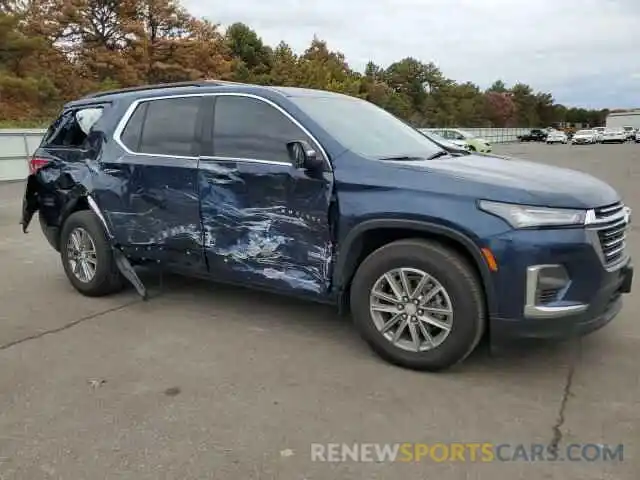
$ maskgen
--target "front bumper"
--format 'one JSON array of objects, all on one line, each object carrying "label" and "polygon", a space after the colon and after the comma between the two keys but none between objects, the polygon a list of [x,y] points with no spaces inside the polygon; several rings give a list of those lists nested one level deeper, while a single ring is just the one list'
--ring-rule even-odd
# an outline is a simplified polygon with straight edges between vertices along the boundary
[{"label": "front bumper", "polygon": [[[484,246],[492,251],[497,261],[498,271],[493,275],[492,290],[497,293],[490,309],[490,331],[492,342],[501,343],[519,339],[560,339],[588,333],[605,325],[615,317],[621,308],[623,294],[629,293],[633,278],[633,267],[630,257],[623,251],[621,258],[613,263],[605,265],[598,235],[594,229],[512,230],[491,238]],[[563,274],[549,274],[555,271]]]},{"label": "front bumper", "polygon": [[513,319],[493,318],[491,326],[492,343],[502,344],[516,340],[538,339],[543,340],[561,340],[588,334],[603,327],[613,320],[622,308],[622,295],[630,292],[633,279],[633,267],[630,261],[617,271],[608,273],[598,292],[589,304],[579,304],[551,307],[537,307],[529,310],[525,318]]}]

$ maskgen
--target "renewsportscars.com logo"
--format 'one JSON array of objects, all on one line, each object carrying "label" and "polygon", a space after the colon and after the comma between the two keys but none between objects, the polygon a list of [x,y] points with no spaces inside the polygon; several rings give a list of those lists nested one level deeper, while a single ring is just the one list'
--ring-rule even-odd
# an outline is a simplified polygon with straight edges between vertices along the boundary
[{"label": "renewsportscars.com logo", "polygon": [[422,443],[356,443],[352,444],[336,443],[313,443],[311,447],[311,460],[319,462],[374,462],[378,463],[401,462],[421,462],[428,461],[440,463],[447,462],[477,462],[482,463],[501,462],[619,462],[624,460],[624,448],[622,444],[613,445],[589,443],[581,444],[570,444],[561,449],[551,448],[546,444],[445,443],[426,444]]}]

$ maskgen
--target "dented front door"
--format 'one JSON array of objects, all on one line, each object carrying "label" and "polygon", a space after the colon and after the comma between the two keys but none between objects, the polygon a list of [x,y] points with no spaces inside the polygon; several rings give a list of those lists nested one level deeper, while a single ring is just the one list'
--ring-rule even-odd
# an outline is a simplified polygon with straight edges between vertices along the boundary
[{"label": "dented front door", "polygon": [[200,192],[205,251],[211,274],[225,280],[320,296],[328,291],[329,284],[332,247],[329,223],[329,210],[333,180],[330,171],[312,174],[293,167],[286,152],[286,143],[295,140],[313,141],[289,116],[270,102],[250,96],[224,94],[212,98],[212,139],[207,154],[201,157],[199,167]]}]

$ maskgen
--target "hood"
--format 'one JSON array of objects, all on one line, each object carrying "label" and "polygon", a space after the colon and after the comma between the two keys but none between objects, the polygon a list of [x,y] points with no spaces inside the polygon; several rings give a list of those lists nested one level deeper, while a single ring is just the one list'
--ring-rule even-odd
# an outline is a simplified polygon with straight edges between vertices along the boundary
[{"label": "hood", "polygon": [[480,155],[469,155],[455,158],[450,157],[428,161],[393,162],[398,167],[442,175],[460,182],[468,182],[468,186],[462,186],[468,193],[490,200],[520,203],[528,203],[540,206],[587,209],[615,203],[620,200],[618,193],[608,184],[588,174],[568,169],[515,159],[505,159],[494,156]]}]

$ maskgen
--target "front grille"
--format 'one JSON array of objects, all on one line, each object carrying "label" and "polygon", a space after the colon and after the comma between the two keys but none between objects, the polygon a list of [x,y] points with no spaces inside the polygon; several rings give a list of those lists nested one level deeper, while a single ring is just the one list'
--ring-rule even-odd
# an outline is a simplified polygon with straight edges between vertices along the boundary
[{"label": "front grille", "polygon": [[621,202],[601,207],[595,209],[595,216],[597,220],[598,229],[597,231],[604,262],[607,267],[621,260],[625,256],[626,241],[626,232],[628,225],[627,219],[624,211],[625,207]]},{"label": "front grille", "polygon": [[621,202],[617,202],[617,203],[601,207],[595,209],[596,219],[600,219],[616,215],[623,210],[624,206]]},{"label": "front grille", "polygon": [[559,288],[547,288],[545,289],[541,289],[536,292],[536,305],[544,305],[556,301],[559,293],[562,290]]}]

